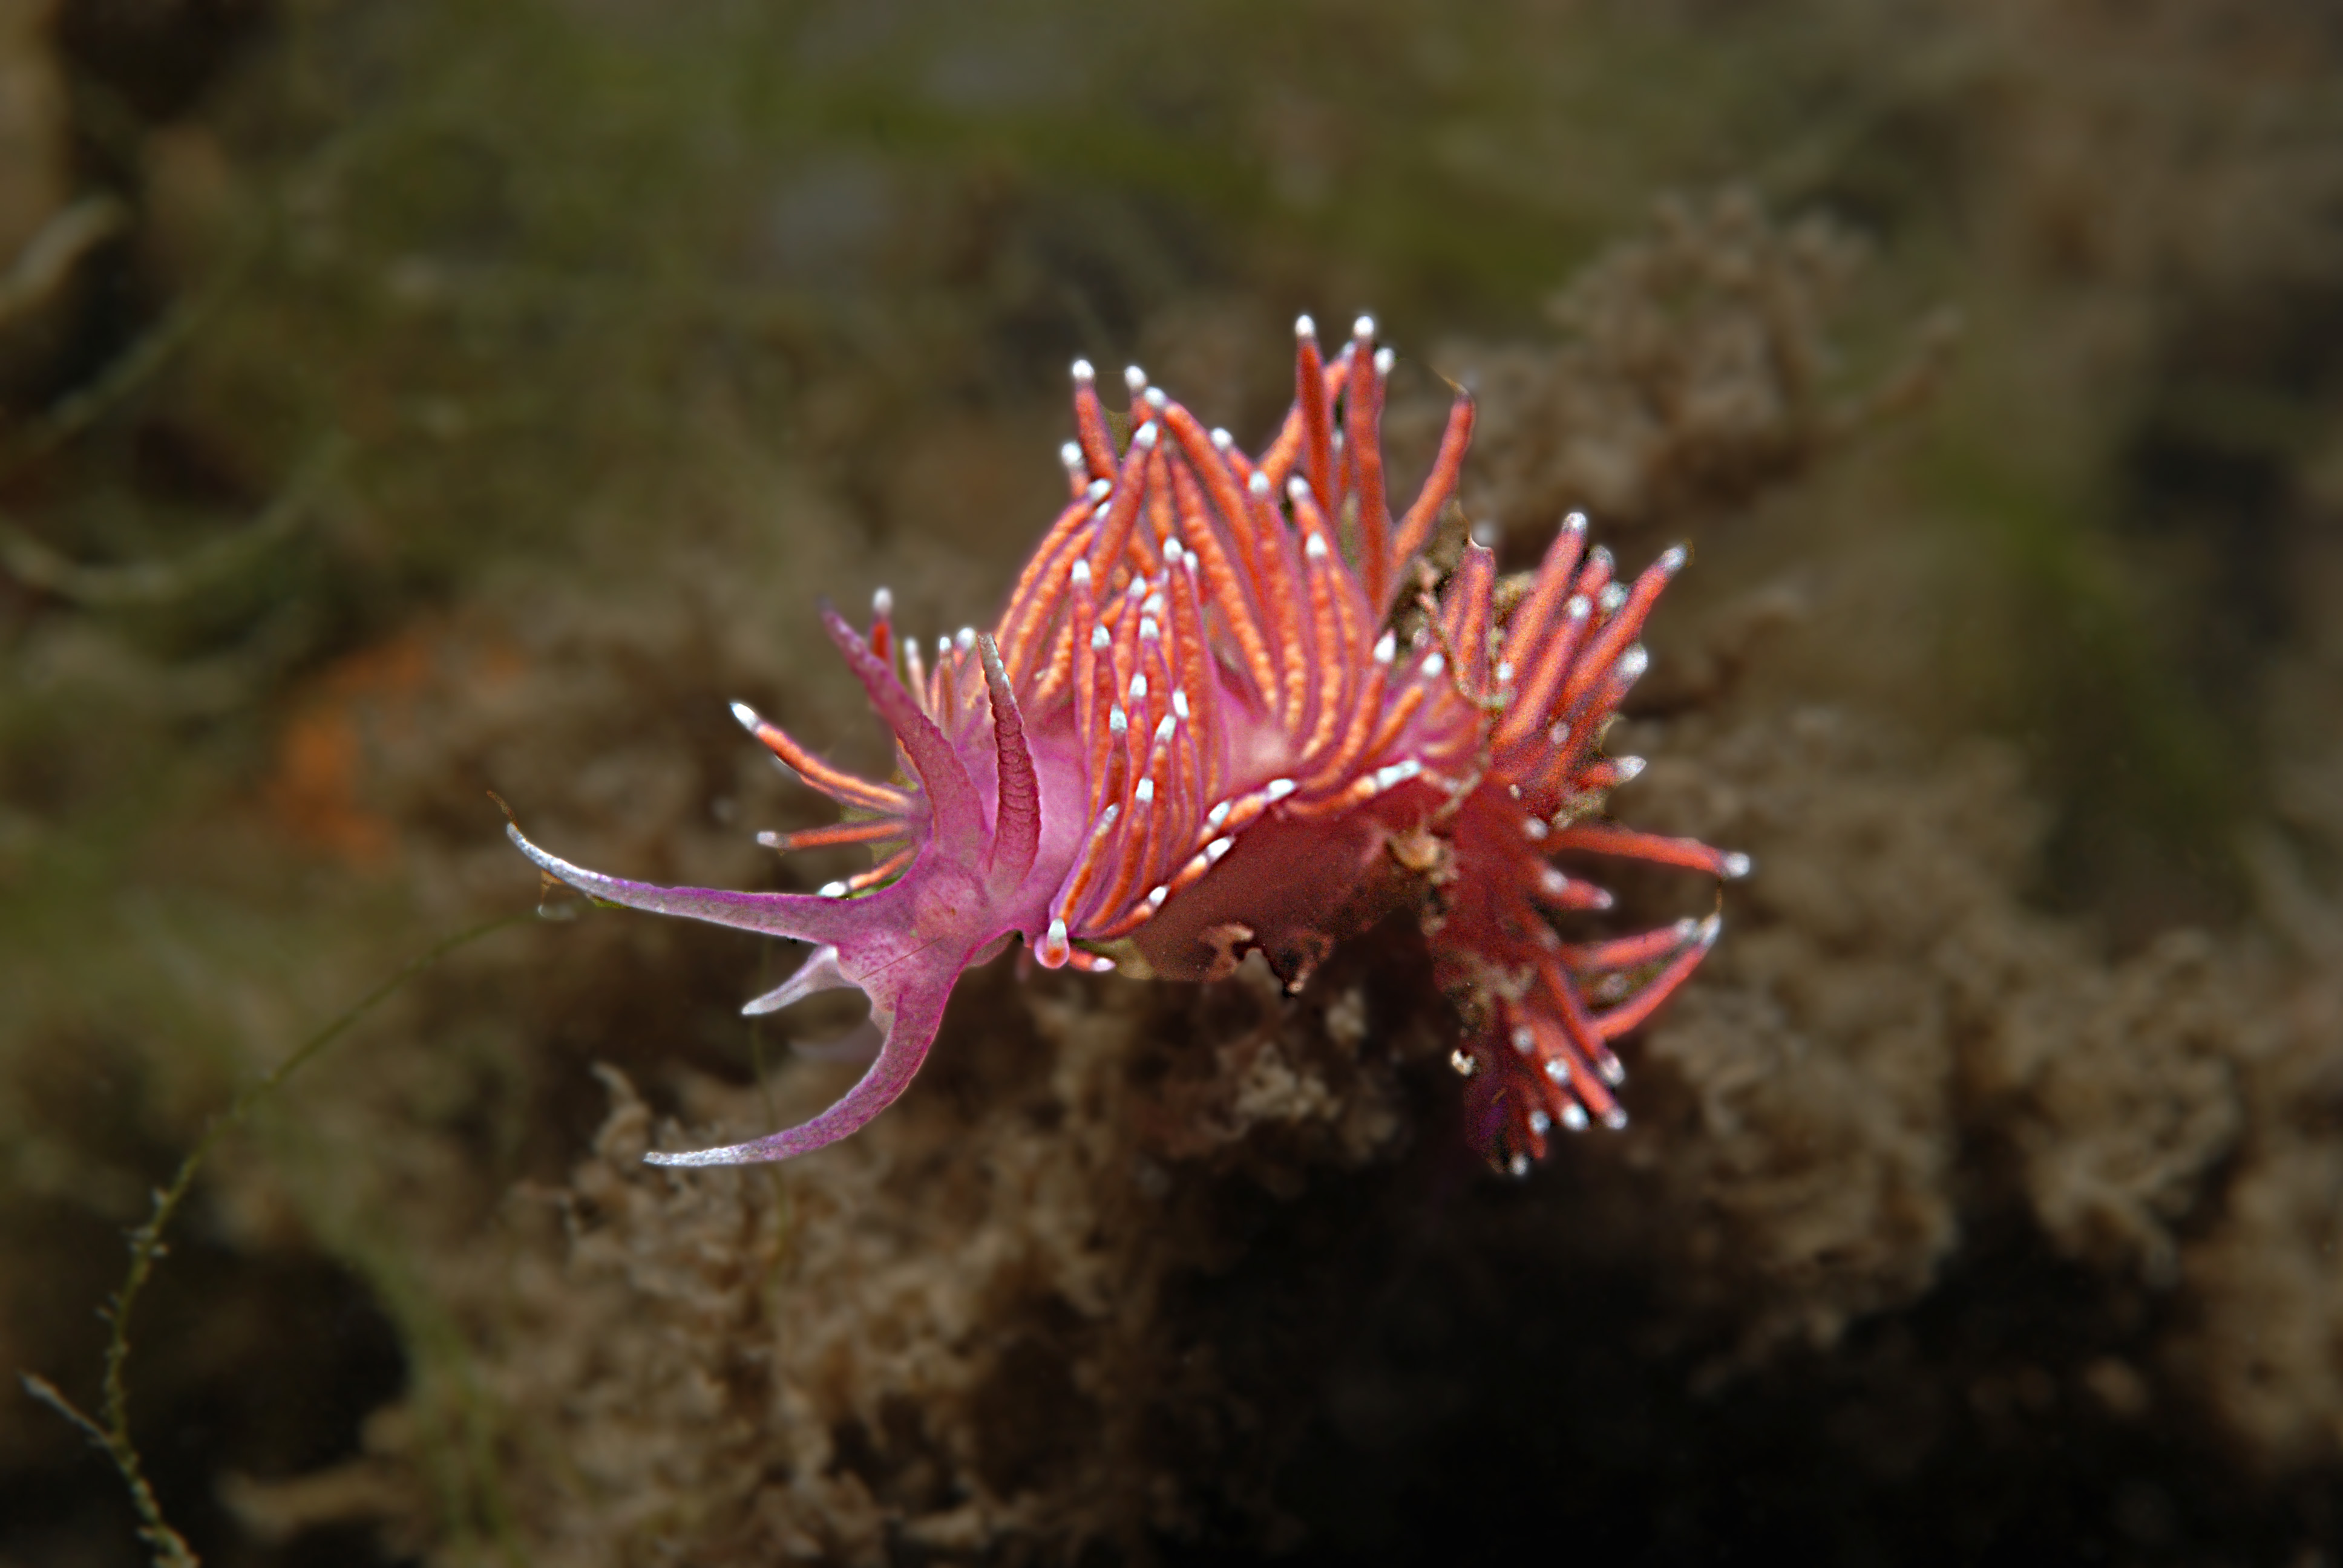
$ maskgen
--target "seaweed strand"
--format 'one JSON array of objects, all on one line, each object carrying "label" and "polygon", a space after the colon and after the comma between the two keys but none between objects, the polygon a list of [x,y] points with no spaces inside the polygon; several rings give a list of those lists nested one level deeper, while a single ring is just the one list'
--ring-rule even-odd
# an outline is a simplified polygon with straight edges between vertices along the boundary
[{"label": "seaweed strand", "polygon": [[122,1477],[140,1521],[139,1536],[152,1551],[155,1568],[200,1568],[200,1560],[164,1515],[130,1434],[128,1411],[129,1322],[131,1312],[166,1251],[163,1235],[183,1204],[203,1163],[222,1137],[264,1100],[407,982],[453,951],[532,917],[510,914],[443,938],[399,969],[236,1096],[225,1110],[215,1115],[178,1166],[169,1183],[154,1193],[154,1209],[147,1221],[130,1233],[130,1261],[124,1281],[102,1313],[111,1328],[105,1354],[100,1413],[95,1417],[81,1410],[53,1384],[34,1373],[23,1373],[20,1380],[30,1396],[55,1411],[105,1451]]}]

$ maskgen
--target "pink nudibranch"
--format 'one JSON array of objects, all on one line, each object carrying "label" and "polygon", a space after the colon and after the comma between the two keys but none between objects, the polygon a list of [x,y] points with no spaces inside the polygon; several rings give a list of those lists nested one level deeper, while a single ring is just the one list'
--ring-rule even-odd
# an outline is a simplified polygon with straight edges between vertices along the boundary
[{"label": "pink nudibranch", "polygon": [[[1042,963],[1174,979],[1216,979],[1255,948],[1296,988],[1338,939],[1408,900],[1421,910],[1441,985],[1464,1005],[1469,1034],[1453,1059],[1469,1081],[1474,1135],[1493,1159],[1519,1171],[1544,1152],[1549,1130],[1625,1120],[1613,1091],[1624,1076],[1608,1042],[1645,1021],[1715,942],[1715,917],[1600,942],[1564,942],[1545,911],[1608,908],[1608,895],[1551,863],[1562,849],[1624,857],[1730,878],[1747,871],[1746,857],[1614,825],[1596,813],[1641,762],[1600,754],[1601,732],[1647,662],[1636,635],[1684,552],[1670,549],[1629,585],[1574,513],[1508,612],[1499,615],[1493,555],[1471,544],[1438,593],[1401,594],[1453,493],[1473,421],[1470,397],[1457,398],[1430,476],[1403,517],[1388,510],[1379,427],[1391,359],[1366,317],[1331,359],[1304,317],[1297,326],[1297,397],[1275,439],[1256,459],[1130,370],[1130,441],[1118,449],[1088,364],[1074,366],[1076,439],[1062,451],[1072,496],[1024,569],[995,632],[939,640],[932,668],[895,631],[883,589],[867,637],[825,606],[821,618],[899,746],[898,779],[881,784],[837,770],[742,705],[734,713],[794,773],[850,812],[840,825],[766,839],[780,849],[867,843],[880,859],[870,870],[811,895],[659,887],[590,872],[509,835],[543,870],[595,900],[816,944],[792,979],[743,1010],[764,1013],[834,987],[863,990],[883,1043],[863,1079],[812,1121],[739,1145],[648,1158],[681,1166],[779,1160],[816,1150],[861,1128],[900,1094],[925,1059],[957,975],[1021,937]],[[1404,651],[1394,620],[1418,613]]]}]

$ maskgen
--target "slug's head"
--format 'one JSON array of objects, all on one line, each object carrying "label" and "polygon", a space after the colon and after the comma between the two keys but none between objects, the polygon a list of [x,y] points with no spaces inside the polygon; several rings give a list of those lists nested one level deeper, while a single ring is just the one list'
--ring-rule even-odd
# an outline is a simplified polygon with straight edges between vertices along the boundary
[{"label": "slug's head", "polygon": [[822,621],[898,742],[911,785],[876,784],[830,768],[743,706],[735,713],[784,763],[854,813],[850,823],[794,837],[784,848],[824,842],[901,842],[903,847],[855,883],[835,883],[814,895],[665,887],[605,876],[554,857],[508,827],[514,843],[548,874],[595,900],[815,943],[815,951],[789,981],[747,1005],[749,1013],[770,1012],[819,991],[850,987],[866,992],[882,1043],[866,1075],[848,1094],[809,1122],[743,1144],[682,1154],[651,1154],[655,1164],[707,1165],[780,1160],[828,1145],[865,1125],[907,1088],[934,1039],[951,987],[961,970],[994,952],[1009,935],[1036,929],[1042,895],[1031,892],[1041,826],[1040,791],[1018,705],[991,638],[975,638],[990,715],[990,813],[970,768],[919,694],[896,678],[884,615],[868,641],[826,605]]}]

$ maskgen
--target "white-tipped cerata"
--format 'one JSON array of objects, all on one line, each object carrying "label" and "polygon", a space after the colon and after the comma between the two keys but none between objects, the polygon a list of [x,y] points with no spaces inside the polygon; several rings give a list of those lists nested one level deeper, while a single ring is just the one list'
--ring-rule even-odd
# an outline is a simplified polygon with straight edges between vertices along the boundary
[{"label": "white-tipped cerata", "polygon": [[1094,380],[1095,373],[1092,365],[1085,358],[1077,358],[1071,363],[1071,371],[1072,378],[1079,383],[1085,383]]},{"label": "white-tipped cerata", "polygon": [[1149,378],[1144,369],[1134,364],[1127,367],[1123,374],[1126,386],[1131,395],[1135,397],[1141,393],[1148,386]]},{"label": "white-tipped cerata", "polygon": [[1724,855],[1720,866],[1720,875],[1726,879],[1737,879],[1747,877],[1755,868],[1750,857],[1745,853],[1735,851]]},{"label": "white-tipped cerata", "polygon": [[755,710],[743,702],[735,701],[730,704],[730,710],[737,722],[746,730],[752,734],[759,732],[763,721]]},{"label": "white-tipped cerata", "polygon": [[1315,327],[1312,319],[1307,313],[1297,317],[1294,328],[1297,340],[1315,337]]}]

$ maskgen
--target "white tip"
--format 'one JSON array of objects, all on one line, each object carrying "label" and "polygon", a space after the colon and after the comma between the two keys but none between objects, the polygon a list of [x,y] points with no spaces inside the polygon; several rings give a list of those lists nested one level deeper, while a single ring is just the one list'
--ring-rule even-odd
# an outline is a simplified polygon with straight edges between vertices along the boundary
[{"label": "white tip", "polygon": [[1674,546],[1663,552],[1654,564],[1665,575],[1672,576],[1681,569],[1688,558],[1687,551],[1684,546]]},{"label": "white tip", "polygon": [[1523,819],[1523,829],[1526,837],[1533,841],[1542,841],[1549,836],[1550,829],[1546,821],[1537,817],[1528,817]]},{"label": "white tip", "polygon": [[1297,317],[1294,329],[1297,339],[1315,337],[1315,328],[1313,320],[1309,315],[1305,314]]},{"label": "white tip", "polygon": [[1151,420],[1141,426],[1133,437],[1134,446],[1141,449],[1151,449],[1158,443],[1159,427],[1154,421]]},{"label": "white tip", "polygon": [[1605,1127],[1614,1131],[1623,1131],[1629,1125],[1629,1117],[1623,1108],[1614,1106],[1604,1112],[1602,1119]]},{"label": "white tip", "polygon": [[1533,1132],[1542,1137],[1549,1131],[1553,1124],[1552,1120],[1544,1111],[1538,1110],[1532,1111],[1527,1119],[1528,1123]]},{"label": "white tip", "polygon": [[1167,396],[1159,388],[1150,387],[1143,394],[1143,399],[1151,408],[1160,413],[1164,409],[1168,402]]},{"label": "white tip", "polygon": [[1722,916],[1713,913],[1697,923],[1694,934],[1704,947],[1713,946],[1722,932]]},{"label": "white tip", "polygon": [[893,610],[893,601],[891,591],[882,585],[875,590],[872,598],[872,611],[874,618],[884,620],[890,618]]},{"label": "white tip", "polygon": [[1192,711],[1183,688],[1175,688],[1172,696],[1172,707],[1173,715],[1182,720],[1189,719]]},{"label": "white tip", "polygon": [[1177,720],[1174,715],[1167,713],[1157,727],[1154,737],[1155,742],[1160,744],[1168,740],[1174,733]]},{"label": "white tip", "polygon": [[730,704],[730,710],[737,722],[745,729],[753,734],[759,730],[762,723],[760,717],[749,707],[742,702],[736,701]]},{"label": "white tip", "polygon": [[1373,646],[1373,656],[1378,664],[1386,666],[1392,663],[1395,656],[1396,645],[1394,631],[1386,629]]},{"label": "white tip", "polygon": [[1227,853],[1233,844],[1233,838],[1224,836],[1214,839],[1206,846],[1204,852],[1209,863],[1215,864]]},{"label": "white tip", "polygon": [[1615,1057],[1607,1054],[1599,1058],[1595,1064],[1598,1074],[1607,1085],[1615,1088],[1624,1083],[1626,1075],[1624,1066]]},{"label": "white tip", "polygon": [[1308,537],[1304,548],[1305,558],[1312,560],[1322,560],[1327,558],[1329,551],[1322,536],[1313,532]]},{"label": "white tip", "polygon": [[937,639],[937,656],[940,660],[948,657],[952,649],[952,642],[949,637],[940,635]]},{"label": "white tip", "polygon": [[1271,483],[1265,472],[1257,469],[1250,475],[1248,481],[1248,490],[1256,497],[1267,498],[1271,491]]},{"label": "white tip", "polygon": [[1557,1084],[1565,1084],[1568,1081],[1568,1070],[1564,1062],[1559,1058],[1547,1060],[1544,1064],[1544,1071],[1550,1081]]},{"label": "white tip", "polygon": [[1214,806],[1207,815],[1206,825],[1208,830],[1216,831],[1226,820],[1232,809],[1232,802],[1224,800]]},{"label": "white tip", "polygon": [[1519,1054],[1529,1055],[1534,1051],[1535,1042],[1534,1031],[1526,1026],[1517,1026],[1511,1031],[1510,1041]]},{"label": "white tip", "polygon": [[1471,526],[1470,536],[1472,544],[1485,548],[1493,548],[1502,538],[1502,528],[1496,521],[1484,519]]},{"label": "white tip", "polygon": [[1582,511],[1574,510],[1565,515],[1561,526],[1564,531],[1581,534],[1585,533],[1589,526],[1586,515]]},{"label": "white tip", "polygon": [[1514,672],[1513,667],[1510,660],[1500,660],[1495,668],[1495,678],[1499,685],[1511,684]]},{"label": "white tip", "polygon": [[1562,746],[1567,742],[1570,734],[1569,726],[1564,722],[1558,721],[1550,727],[1547,736],[1550,744],[1556,747]]},{"label": "white tip", "polygon": [[1133,674],[1129,689],[1129,700],[1135,705],[1144,699],[1147,695],[1149,688],[1147,678],[1144,671]]},{"label": "white tip", "polygon": [[1141,367],[1134,364],[1127,367],[1123,374],[1126,387],[1134,397],[1139,394],[1148,386],[1148,376]]},{"label": "white tip", "polygon": [[1646,768],[1645,759],[1631,755],[1614,759],[1614,765],[1618,776],[1618,782],[1624,784],[1638,777]]},{"label": "white tip", "polygon": [[1142,616],[1139,627],[1139,636],[1143,640],[1160,640],[1160,627],[1151,616]]},{"label": "white tip", "polygon": [[1091,570],[1086,558],[1077,558],[1070,571],[1070,578],[1073,584],[1088,587],[1091,580]]},{"label": "white tip", "polygon": [[836,899],[844,897],[849,890],[847,883],[842,880],[835,880],[823,884],[818,890],[820,897]]},{"label": "white tip", "polygon": [[1311,497],[1310,487],[1305,478],[1299,475],[1294,475],[1289,478],[1286,487],[1289,498],[1297,501]]},{"label": "white tip", "polygon": [[1095,373],[1092,365],[1085,358],[1078,358],[1072,362],[1071,372],[1073,379],[1078,382],[1089,382],[1094,379]]},{"label": "white tip", "polygon": [[1588,598],[1583,594],[1574,594],[1565,602],[1564,612],[1566,618],[1574,622],[1583,622],[1591,617],[1592,606]]},{"label": "white tip", "polygon": [[1549,866],[1540,873],[1540,888],[1547,896],[1558,898],[1566,894],[1570,886],[1568,878],[1558,869]]},{"label": "white tip", "polygon": [[1354,337],[1370,340],[1375,336],[1376,325],[1372,316],[1363,314],[1355,318],[1353,330]]},{"label": "white tip", "polygon": [[1621,658],[1617,671],[1622,678],[1632,681],[1640,678],[1649,668],[1650,659],[1648,652],[1640,643],[1630,647]]},{"label": "white tip", "polygon": [[1230,432],[1223,427],[1213,427],[1209,434],[1211,443],[1216,450],[1226,452],[1233,447],[1233,438]]},{"label": "white tip", "polygon": [[1292,793],[1297,787],[1295,781],[1288,777],[1270,780],[1263,789],[1267,799],[1272,803],[1281,800]]},{"label": "white tip", "polygon": [[1417,777],[1422,772],[1422,762],[1416,759],[1407,759],[1378,769],[1373,777],[1373,788],[1379,792]]},{"label": "white tip", "polygon": [[1373,369],[1379,377],[1388,377],[1395,363],[1395,355],[1390,347],[1384,347],[1378,350],[1373,359]]},{"label": "white tip", "polygon": [[1110,719],[1110,729],[1111,733],[1119,736],[1128,732],[1128,720],[1124,710],[1119,703],[1111,707]]},{"label": "white tip", "polygon": [[1151,910],[1160,910],[1169,895],[1168,885],[1159,885],[1151,890],[1147,896],[1147,903]]},{"label": "white tip", "polygon": [[1085,459],[1080,444],[1071,440],[1062,444],[1060,452],[1061,464],[1070,470],[1079,475],[1085,470]]},{"label": "white tip", "polygon": [[1574,1102],[1564,1106],[1562,1114],[1562,1123],[1569,1131],[1583,1132],[1588,1126],[1588,1119],[1583,1107]]},{"label": "white tip", "polygon": [[1753,861],[1747,854],[1736,851],[1729,853],[1724,857],[1720,869],[1722,877],[1726,879],[1737,879],[1748,876],[1754,869]]},{"label": "white tip", "polygon": [[1111,646],[1111,638],[1105,627],[1101,625],[1094,627],[1091,646],[1093,652],[1101,652],[1109,650]]},{"label": "white tip", "polygon": [[1176,536],[1167,536],[1163,544],[1163,556],[1167,564],[1176,565],[1185,554],[1185,549]]},{"label": "white tip", "polygon": [[1523,1153],[1515,1153],[1512,1157],[1507,1169],[1510,1175],[1516,1180],[1525,1179],[1532,1168],[1529,1157]]},{"label": "white tip", "polygon": [[1607,547],[1596,546],[1587,554],[1590,564],[1600,566],[1605,572],[1611,571],[1614,565],[1614,558]]},{"label": "white tip", "polygon": [[1153,780],[1150,778],[1142,778],[1139,782],[1134,792],[1134,800],[1137,805],[1151,805],[1154,794]]},{"label": "white tip", "polygon": [[1103,502],[1111,493],[1113,487],[1111,480],[1102,477],[1092,480],[1086,488],[1085,498],[1094,502]]},{"label": "white tip", "polygon": [[975,644],[976,635],[974,628],[963,626],[955,636],[955,646],[963,652],[972,649]]},{"label": "white tip", "polygon": [[1625,601],[1628,596],[1627,589],[1622,585],[1615,582],[1605,586],[1599,598],[1600,608],[1606,616],[1615,612]]},{"label": "white tip", "polygon": [[1470,1079],[1478,1066],[1475,1059],[1460,1047],[1453,1050],[1449,1060],[1452,1069],[1461,1077]]},{"label": "white tip", "polygon": [[1445,666],[1443,654],[1436,649],[1425,658],[1422,666],[1422,677],[1427,680],[1436,679],[1443,673]]}]

